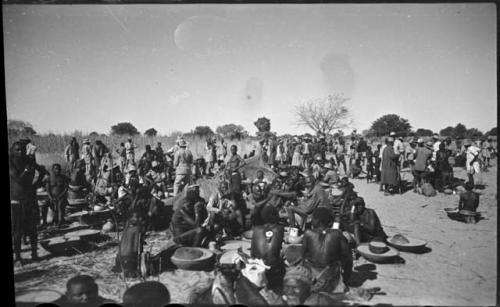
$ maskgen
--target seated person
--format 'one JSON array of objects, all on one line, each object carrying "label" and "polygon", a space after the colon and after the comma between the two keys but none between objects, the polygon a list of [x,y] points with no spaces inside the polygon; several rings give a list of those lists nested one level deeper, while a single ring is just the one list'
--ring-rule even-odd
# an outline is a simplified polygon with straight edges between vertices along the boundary
[{"label": "seated person", "polygon": [[315,280],[315,282],[312,286],[313,291],[318,292],[338,292],[337,289],[342,293],[345,289],[340,277],[345,281],[349,280],[352,270],[353,261],[352,254],[347,241],[340,230],[331,229],[333,222],[333,216],[330,210],[321,207],[314,210],[313,214],[312,229],[308,230],[304,233],[302,251],[302,259],[304,259],[304,266],[311,270]]},{"label": "seated person", "polygon": [[287,208],[289,220],[291,227],[295,227],[295,213],[302,217],[303,220],[301,230],[305,230],[307,218],[311,213],[312,215],[313,210],[320,206],[329,206],[328,197],[323,187],[317,183],[313,176],[310,175],[305,178],[306,195],[303,200],[298,202],[300,203],[296,206],[291,206]]},{"label": "seated person", "polygon": [[145,220],[144,214],[138,210],[134,210],[131,214],[129,219],[128,219],[120,241],[115,267],[113,271],[120,272],[123,270],[125,277],[135,278],[139,276],[139,256],[142,252],[144,243],[145,227],[144,228]]},{"label": "seated person", "polygon": [[278,211],[274,206],[266,205],[261,212],[261,217],[265,224],[254,227],[254,230],[251,245],[251,257],[263,260],[264,264],[271,267],[270,269],[266,271],[266,277],[268,281],[268,288],[272,290],[282,289],[282,281],[285,271],[285,265],[280,255],[281,251],[284,234],[284,226],[278,225],[279,217]]},{"label": "seated person", "polygon": [[134,285],[127,289],[123,295],[123,307],[134,307],[138,306],[145,307],[152,307],[165,306],[170,303],[170,294],[168,290],[165,285],[157,281],[146,281]]},{"label": "seated person", "polygon": [[92,277],[87,275],[77,275],[68,280],[66,284],[66,295],[54,303],[64,306],[66,304],[85,304],[89,306],[98,306],[114,302],[99,296],[98,291],[98,286]]},{"label": "seated person", "polygon": [[249,197],[249,201],[248,202],[251,209],[251,225],[255,226],[264,224],[262,217],[261,212],[264,207],[271,199],[271,195],[267,194],[265,190],[259,185],[254,185],[252,188],[252,192]]},{"label": "seated person", "polygon": [[78,160],[75,167],[72,171],[70,175],[70,180],[68,188],[68,199],[81,199],[85,197],[85,189],[88,188],[88,184],[85,173],[85,160]]},{"label": "seated person", "polygon": [[350,164],[349,169],[349,173],[352,179],[353,178],[357,178],[362,172],[362,168],[360,159],[359,158],[354,160],[354,163]]},{"label": "seated person", "polygon": [[[466,191],[460,194],[459,204],[458,205],[459,213],[475,213],[478,207],[479,203],[479,194],[473,191],[473,185],[469,180],[465,185],[465,189]],[[466,216],[466,222],[476,222],[475,216],[471,214]]]},{"label": "seated person", "polygon": [[387,236],[382,227],[381,223],[375,210],[365,207],[364,198],[358,197],[352,202],[352,212],[349,224],[344,230],[349,233],[348,237],[353,244],[352,239],[358,245],[366,242],[377,241],[386,242]]},{"label": "seated person", "polygon": [[265,186],[263,185],[268,185],[271,183],[266,179],[264,177],[264,172],[262,170],[258,170],[256,174],[256,178],[252,183],[252,185],[260,185]]},{"label": "seated person", "polygon": [[283,291],[283,299],[288,306],[296,306],[300,305],[313,306],[319,305],[324,306],[334,306],[339,304],[339,303],[326,294],[312,292],[311,288],[313,281],[313,277],[311,271],[303,266],[299,265],[287,269],[283,283],[284,284]]},{"label": "seated person", "polygon": [[230,198],[228,183],[224,181],[219,184],[218,191],[210,196],[209,201],[206,208],[208,213],[208,217],[203,224],[215,232],[218,232],[223,229],[228,236],[240,236],[244,226],[239,224],[234,211],[232,201],[228,198]]},{"label": "seated person", "polygon": [[190,185],[187,189],[186,194],[177,199],[176,204],[174,204],[175,211],[172,217],[171,227],[174,238],[174,242],[185,246],[200,247],[204,238],[207,236],[207,229],[201,225],[206,219],[208,215],[203,199],[199,195],[199,185]]},{"label": "seated person", "polygon": [[269,191],[270,197],[269,203],[280,210],[284,207],[288,207],[291,202],[295,202],[297,198],[297,193],[294,189],[294,180],[291,178],[286,178],[279,189],[272,189]]},{"label": "seated person", "polygon": [[327,162],[324,167],[326,171],[323,176],[322,179],[322,181],[327,183],[331,185],[338,182],[340,178],[337,170],[335,166],[334,161],[332,164],[333,157],[328,164]]}]

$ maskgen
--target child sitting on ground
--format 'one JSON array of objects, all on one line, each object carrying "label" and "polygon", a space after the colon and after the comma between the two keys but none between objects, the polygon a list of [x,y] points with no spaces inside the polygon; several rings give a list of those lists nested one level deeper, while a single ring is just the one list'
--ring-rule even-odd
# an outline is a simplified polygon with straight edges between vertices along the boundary
[{"label": "child sitting on ground", "polygon": [[466,191],[460,194],[459,204],[458,205],[459,213],[465,217],[466,223],[477,223],[476,216],[476,211],[478,207],[479,203],[479,195],[473,191],[473,186],[472,182],[468,181],[465,185],[465,189]]}]

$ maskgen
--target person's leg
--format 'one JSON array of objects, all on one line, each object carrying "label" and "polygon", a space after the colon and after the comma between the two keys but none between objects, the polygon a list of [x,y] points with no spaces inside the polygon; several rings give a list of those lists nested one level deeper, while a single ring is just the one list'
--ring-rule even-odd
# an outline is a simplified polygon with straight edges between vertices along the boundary
[{"label": "person's leg", "polygon": [[173,186],[173,195],[175,196],[182,190],[184,175],[175,175],[175,180]]}]

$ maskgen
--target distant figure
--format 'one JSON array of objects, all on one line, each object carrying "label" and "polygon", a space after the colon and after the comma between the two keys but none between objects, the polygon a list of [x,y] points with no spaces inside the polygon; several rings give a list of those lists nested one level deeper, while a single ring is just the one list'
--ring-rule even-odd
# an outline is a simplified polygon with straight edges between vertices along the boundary
[{"label": "distant figure", "polygon": [[156,307],[165,306],[170,303],[170,294],[167,288],[161,283],[157,281],[146,281],[134,285],[127,289],[123,296],[123,307]]},{"label": "distant figure", "polygon": [[174,168],[176,169],[175,174],[174,189],[173,194],[176,195],[181,191],[182,191],[185,185],[191,183],[191,172],[193,161],[193,156],[191,152],[187,147],[187,144],[185,140],[180,140],[179,144],[179,148],[174,154]]},{"label": "distant figure", "polygon": [[88,139],[84,139],[83,144],[81,150],[81,156],[82,158],[85,162],[85,174],[88,182],[92,182],[95,175],[94,168],[94,159],[92,151],[92,148],[90,144],[90,140]]},{"label": "distant figure", "polygon": [[126,169],[127,163],[127,155],[125,145],[122,141],[120,144],[120,146],[116,151],[119,157],[120,169],[121,172],[124,173]]},{"label": "distant figure", "polygon": [[469,180],[473,185],[477,183],[475,179],[480,179],[481,174],[480,161],[479,163],[480,148],[478,147],[469,140],[464,141],[464,146],[466,149],[466,168],[468,175]]},{"label": "distant figure", "polygon": [[389,195],[389,190],[394,187],[398,185],[399,174],[398,169],[398,162],[399,156],[394,152],[395,150],[393,147],[394,143],[394,139],[392,137],[388,137],[387,145],[382,154],[382,173],[381,184],[384,188],[384,195]]},{"label": "distant figure", "polygon": [[72,171],[75,166],[75,164],[79,159],[79,154],[80,148],[78,143],[75,137],[72,137],[72,138],[70,142],[66,147],[64,153],[67,163],[68,163],[70,172]]},{"label": "distant figure", "polygon": [[155,157],[157,161],[161,164],[165,162],[165,154],[162,147],[162,143],[158,141],[157,146],[155,149]]},{"label": "distant figure", "polygon": [[132,138],[128,138],[127,142],[125,143],[126,157],[126,165],[135,165],[135,149],[137,146],[132,142]]},{"label": "distant figure", "polygon": [[425,179],[425,172],[428,165],[432,157],[432,152],[429,148],[425,147],[423,139],[419,138],[417,141],[418,146],[416,150],[415,158],[415,162],[413,170],[413,190],[416,194],[418,191],[418,189],[422,184]]}]

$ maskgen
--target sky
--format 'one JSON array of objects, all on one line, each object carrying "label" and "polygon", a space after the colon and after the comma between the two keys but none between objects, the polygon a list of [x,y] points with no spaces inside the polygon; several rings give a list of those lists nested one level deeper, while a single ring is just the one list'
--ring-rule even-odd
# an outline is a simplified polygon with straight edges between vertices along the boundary
[{"label": "sky", "polygon": [[337,93],[349,98],[347,105],[352,112],[353,127],[359,131],[369,128],[373,121],[385,114],[396,114],[409,120],[414,129],[427,128],[436,131],[459,122],[486,132],[497,124],[496,38],[496,6],[492,3],[443,4],[230,4],[108,5],[3,5],[4,54],[7,118],[28,121],[40,133],[60,133],[76,131],[108,133],[111,126],[119,122],[130,122],[142,132],[152,127],[164,135],[176,131],[189,131],[200,125],[208,125],[214,130],[221,125],[231,123],[243,125],[252,135],[257,130],[252,123],[263,115],[271,120],[271,130],[280,133],[300,134],[312,131],[296,124],[295,107],[309,100]]}]

